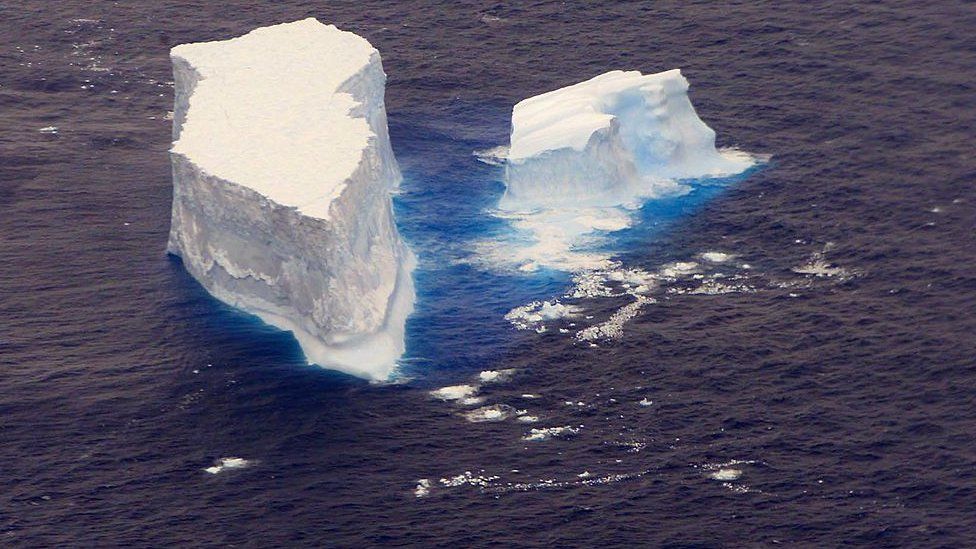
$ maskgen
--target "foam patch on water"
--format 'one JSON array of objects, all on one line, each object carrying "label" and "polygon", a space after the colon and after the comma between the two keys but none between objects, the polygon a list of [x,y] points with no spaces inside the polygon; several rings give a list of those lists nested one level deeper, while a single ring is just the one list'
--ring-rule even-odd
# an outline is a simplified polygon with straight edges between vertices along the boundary
[{"label": "foam patch on water", "polygon": [[252,462],[243,458],[235,457],[225,457],[218,460],[216,464],[210,467],[204,469],[207,473],[215,475],[223,472],[227,470],[240,469],[252,465]]},{"label": "foam patch on water", "polygon": [[446,401],[459,401],[464,402],[474,396],[479,389],[477,386],[465,384],[460,385],[446,386],[430,392],[430,395],[435,398]]},{"label": "foam patch on water", "polygon": [[722,252],[705,252],[701,254],[701,258],[705,261],[716,263],[723,263],[733,258],[735,256]]},{"label": "foam patch on water", "polygon": [[438,481],[445,487],[456,487],[468,485],[468,486],[487,487],[491,482],[499,479],[500,476],[486,475],[484,470],[480,470],[479,474],[475,474],[470,471],[465,471],[464,473],[448,478],[442,478]]},{"label": "foam patch on water", "polygon": [[530,430],[530,432],[523,436],[523,440],[536,442],[549,440],[555,438],[570,438],[576,436],[583,426],[581,425],[578,427],[566,426],[558,427],[534,428]]},{"label": "foam patch on water", "polygon": [[580,306],[562,304],[557,300],[551,301],[535,301],[525,305],[514,308],[503,317],[520,330],[534,330],[541,333],[546,331],[545,323],[549,321],[572,318],[580,315],[583,310]]},{"label": "foam patch on water", "polygon": [[733,459],[725,462],[708,463],[692,466],[703,471],[703,472],[708,479],[720,482],[724,488],[736,493],[757,492],[762,492],[739,482],[746,474],[746,468],[760,464],[758,460],[747,460]]},{"label": "foam patch on water", "polygon": [[724,481],[730,481],[739,479],[743,473],[742,469],[724,468],[711,473],[707,476],[715,480]]},{"label": "foam patch on water", "polygon": [[485,384],[494,383],[504,383],[510,380],[514,375],[516,371],[515,369],[501,369],[497,370],[488,370],[480,372],[478,378],[480,382]]},{"label": "foam patch on water", "polygon": [[611,484],[640,478],[647,474],[649,470],[636,471],[638,472],[608,474],[600,476],[595,476],[587,471],[576,475],[577,478],[569,480],[543,479],[537,482],[523,483],[511,483],[501,486],[486,487],[483,491],[490,494],[499,494],[511,492],[521,492],[566,489],[583,486],[595,486]]},{"label": "foam patch on water", "polygon": [[652,299],[638,295],[635,301],[620,308],[606,321],[578,332],[576,336],[579,341],[591,341],[612,339],[616,339],[622,337],[624,324],[636,316],[645,305],[656,302]]},{"label": "foam patch on water", "polygon": [[813,253],[805,264],[792,268],[793,272],[809,276],[816,277],[836,278],[841,281],[845,281],[857,275],[857,273],[838,266],[827,260],[827,255],[834,247],[834,242],[827,242],[821,251]]},{"label": "foam patch on water", "polygon": [[515,409],[510,406],[502,404],[495,404],[471,410],[462,414],[469,422],[477,423],[486,422],[496,422],[503,421],[515,414]]}]

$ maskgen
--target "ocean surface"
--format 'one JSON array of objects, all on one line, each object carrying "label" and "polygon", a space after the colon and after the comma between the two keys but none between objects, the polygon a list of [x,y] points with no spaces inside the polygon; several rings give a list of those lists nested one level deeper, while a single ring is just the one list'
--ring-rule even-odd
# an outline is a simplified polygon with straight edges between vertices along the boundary
[{"label": "ocean surface", "polygon": [[[802,3],[552,2],[93,1],[0,0],[0,545],[5,547],[136,546],[670,546],[972,546],[976,537],[976,10],[969,2]],[[389,78],[386,96],[393,147],[406,177],[395,203],[401,232],[419,256],[417,309],[408,323],[407,352],[398,381],[380,386],[306,364],[295,339],[211,298],[165,251],[172,187],[168,153],[173,92],[168,50],[176,44],[235,37],[254,28],[311,16],[364,36],[381,51]],[[520,270],[504,261],[522,235],[494,209],[504,188],[501,168],[485,151],[507,144],[511,109],[517,101],[615,69],[655,72],[681,67],[698,113],[719,135],[719,145],[761,155],[762,165],[728,180],[687,182],[689,193],[646,202],[627,229],[602,235],[596,244],[614,263],[598,276],[615,291],[562,299],[588,282],[558,269]],[[575,316],[517,327],[510,310],[555,298],[579,308]],[[651,300],[640,301],[622,285],[630,275],[657,280]],[[598,324],[617,338],[588,340],[579,333]]]}]

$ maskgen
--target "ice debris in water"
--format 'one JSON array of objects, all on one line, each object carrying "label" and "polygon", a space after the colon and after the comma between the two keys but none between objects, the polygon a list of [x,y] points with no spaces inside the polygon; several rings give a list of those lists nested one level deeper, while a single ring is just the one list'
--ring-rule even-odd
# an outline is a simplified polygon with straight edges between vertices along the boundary
[{"label": "ice debris in water", "polygon": [[834,246],[834,242],[827,242],[821,251],[812,253],[810,258],[806,264],[792,268],[793,272],[810,276],[819,277],[835,277],[843,281],[852,278],[855,274],[841,267],[835,265],[827,260],[826,255]]},{"label": "ice debris in water", "polygon": [[620,308],[605,322],[590,327],[580,331],[576,336],[579,341],[590,341],[612,339],[616,339],[622,336],[624,324],[636,316],[645,305],[657,302],[653,299],[642,296],[637,296],[635,301]]},{"label": "ice debris in water", "polygon": [[729,481],[736,480],[742,476],[743,472],[741,469],[726,468],[724,469],[720,469],[711,473],[709,477],[715,480],[724,481]]},{"label": "ice debris in water", "polygon": [[213,474],[217,474],[227,470],[244,468],[252,464],[251,462],[243,458],[235,457],[225,457],[227,458],[222,458],[213,466],[203,469],[208,473]]},{"label": "ice debris in water", "polygon": [[501,369],[499,370],[488,370],[480,372],[478,379],[483,383],[502,383],[507,381],[515,374],[515,369]]},{"label": "ice debris in water", "polygon": [[533,428],[528,434],[523,437],[523,440],[530,441],[544,441],[553,438],[569,438],[578,434],[582,425],[575,428],[571,426],[538,428]]},{"label": "ice debris in water", "polygon": [[475,395],[478,390],[477,386],[462,384],[463,385],[448,386],[440,388],[430,392],[430,395],[436,398],[447,401],[462,401]]},{"label": "ice debris in water", "polygon": [[485,471],[481,470],[479,475],[475,475],[470,471],[466,471],[459,475],[448,478],[442,478],[438,481],[445,487],[456,487],[466,485],[476,486],[484,488],[488,486],[491,482],[500,478],[499,476],[484,475]]},{"label": "ice debris in water", "polygon": [[495,404],[471,410],[462,414],[467,420],[474,423],[503,421],[514,414],[515,410],[510,406],[502,404]]},{"label": "ice debris in water", "polygon": [[544,322],[560,319],[571,318],[582,312],[582,308],[570,305],[565,305],[556,301],[535,301],[525,305],[514,308],[505,315],[505,319],[514,325],[517,329],[522,330],[532,329],[538,331],[545,331]]},{"label": "ice debris in water", "polygon": [[429,495],[431,484],[429,479],[424,478],[418,480],[414,492],[415,497],[420,498],[425,497]]}]

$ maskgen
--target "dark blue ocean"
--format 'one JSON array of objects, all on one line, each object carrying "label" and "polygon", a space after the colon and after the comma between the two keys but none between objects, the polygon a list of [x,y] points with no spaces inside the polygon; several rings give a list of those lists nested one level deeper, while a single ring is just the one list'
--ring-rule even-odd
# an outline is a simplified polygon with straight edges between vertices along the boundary
[{"label": "dark blue ocean", "polygon": [[[970,2],[803,3],[593,2],[345,2],[0,0],[0,547],[326,546],[816,546],[965,547],[976,539],[976,157],[976,10]],[[180,43],[230,38],[257,27],[311,16],[364,36],[381,52],[388,79],[386,98],[391,137],[405,179],[395,204],[399,229],[419,257],[416,310],[407,325],[407,353],[397,382],[373,384],[306,364],[295,339],[211,298],[165,250],[172,194],[169,151],[173,91],[168,49]],[[622,327],[619,339],[591,344],[573,337],[578,328],[612,319],[634,300],[627,294],[581,299],[585,317],[548,323],[544,332],[517,330],[504,316],[516,306],[560,297],[579,285],[570,273],[544,268],[528,273],[493,264],[485,249],[523,238],[494,208],[504,189],[501,167],[478,159],[508,140],[511,108],[517,101],[615,69],[655,72],[681,67],[699,116],[718,133],[719,145],[763,155],[764,163],[737,178],[687,182],[688,194],[649,201],[632,214],[635,224],[596,243],[624,269],[653,273],[694,261],[697,269],[668,279]],[[477,387],[478,404],[443,401],[430,392],[456,384]],[[500,411],[504,421],[470,421],[476,409]],[[206,472],[228,458],[242,458],[247,466]],[[732,258],[716,265],[702,259],[710,251]],[[479,373],[501,370],[503,380],[487,383]]]}]

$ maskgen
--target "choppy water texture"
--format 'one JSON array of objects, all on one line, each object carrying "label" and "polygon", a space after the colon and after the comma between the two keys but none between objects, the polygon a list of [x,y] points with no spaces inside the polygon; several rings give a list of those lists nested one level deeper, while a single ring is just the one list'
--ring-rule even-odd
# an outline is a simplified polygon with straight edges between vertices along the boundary
[{"label": "choppy water texture", "polygon": [[[0,1],[0,508],[0,544],[5,546],[294,545],[355,546],[406,544],[541,546],[841,544],[961,547],[975,537],[976,279],[974,275],[976,87],[976,11],[967,3],[689,5],[685,3],[426,3],[195,1]],[[389,77],[387,100],[394,147],[407,178],[396,206],[402,231],[420,255],[418,311],[409,323],[408,381],[379,387],[305,365],[293,339],[211,300],[174,260],[164,255],[171,195],[168,149],[172,90],[168,50],[174,44],[235,36],[253,28],[308,16],[363,34],[381,50]],[[471,154],[506,143],[510,107],[518,100],[616,68],[654,72],[679,66],[692,83],[692,101],[724,145],[773,156],[769,164],[736,181],[702,186],[685,197],[648,203],[638,214],[643,222],[612,237],[617,265],[586,280],[546,270],[528,275],[490,268],[476,251],[511,228],[489,212],[501,194],[500,170]],[[518,331],[504,316],[515,307],[556,298],[578,316],[550,314]]]}]

